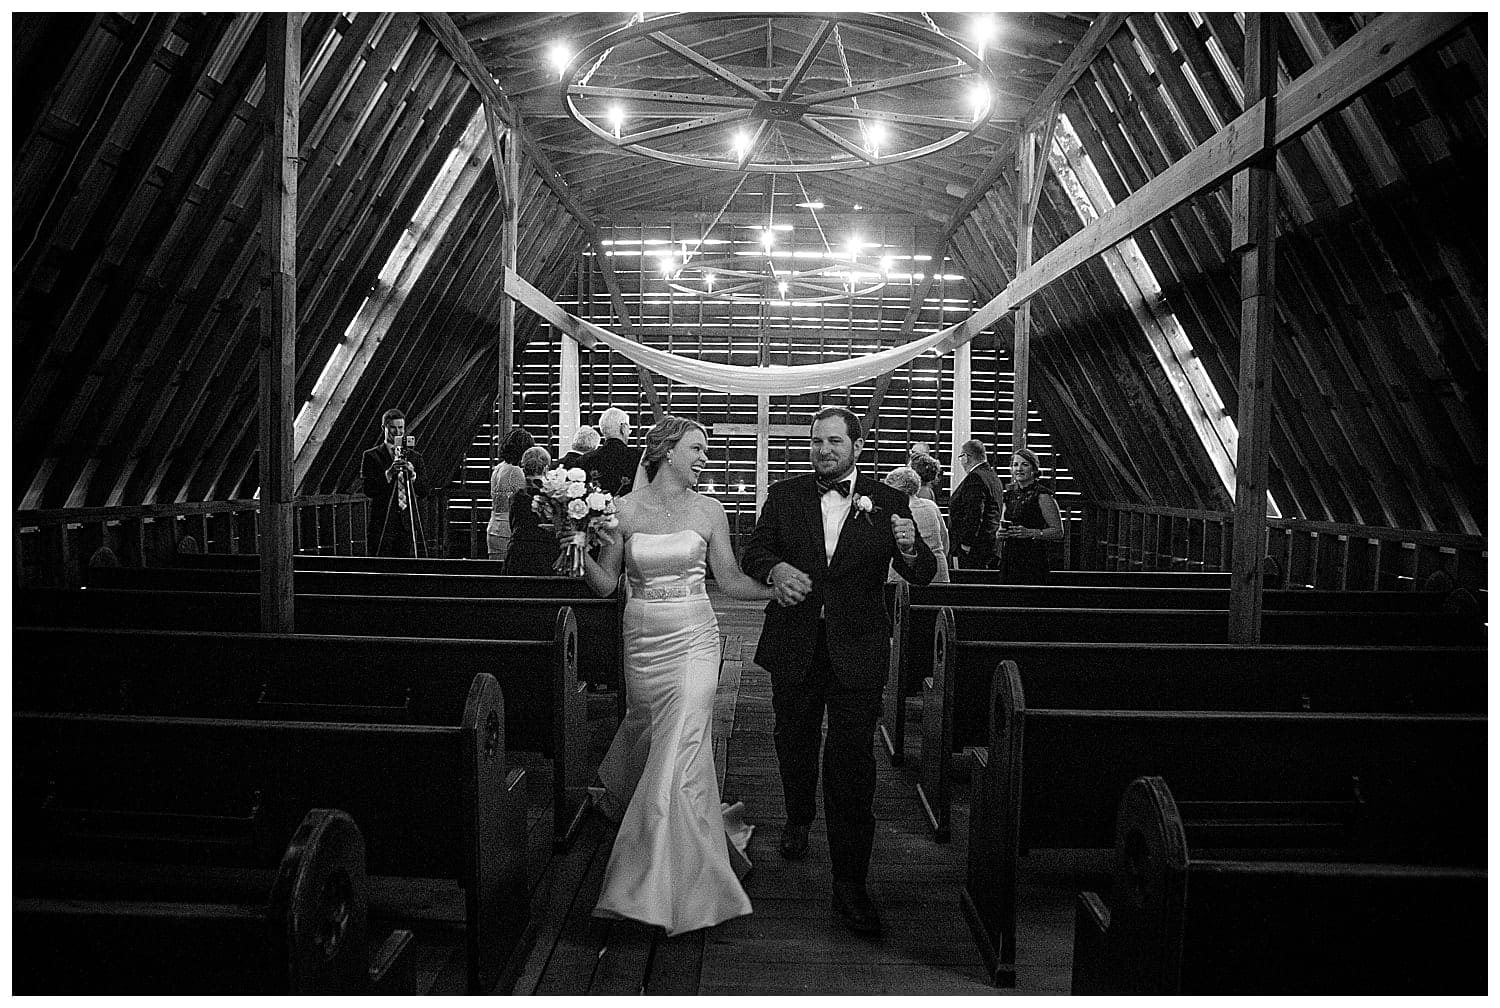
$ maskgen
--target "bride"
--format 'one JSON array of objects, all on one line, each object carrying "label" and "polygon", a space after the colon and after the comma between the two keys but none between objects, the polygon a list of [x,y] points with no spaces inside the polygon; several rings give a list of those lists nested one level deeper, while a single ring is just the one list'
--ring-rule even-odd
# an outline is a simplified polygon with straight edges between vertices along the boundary
[{"label": "bride", "polygon": [[641,466],[648,481],[617,501],[619,529],[598,532],[602,547],[598,561],[585,558],[585,578],[599,596],[613,594],[623,563],[629,590],[623,620],[627,713],[598,771],[606,791],[599,803],[608,816],[621,820],[594,916],[631,919],[663,927],[669,936],[706,927],[752,912],[733,865],[747,866],[742,849],[750,828],[737,825],[729,839],[715,772],[711,726],[720,665],[719,628],[705,589],[705,566],[711,565],[717,586],[733,599],[769,601],[773,590],[744,575],[734,559],[724,506],[694,489],[708,456],[706,430],[695,421],[668,415],[647,432]]}]

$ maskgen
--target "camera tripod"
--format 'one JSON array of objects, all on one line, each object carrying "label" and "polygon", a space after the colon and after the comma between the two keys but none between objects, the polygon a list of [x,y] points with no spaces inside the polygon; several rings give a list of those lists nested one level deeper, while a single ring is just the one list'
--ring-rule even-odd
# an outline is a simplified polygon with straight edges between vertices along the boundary
[{"label": "camera tripod", "polygon": [[[393,536],[401,534],[393,528],[393,518],[398,519],[403,510],[409,513],[408,532],[410,537],[411,553],[412,558],[425,558],[428,554],[426,538],[416,495],[408,480],[407,472],[404,466],[397,470],[391,493],[388,498],[385,517],[379,542],[375,550],[376,555],[387,556],[387,546],[395,547],[396,541]],[[407,508],[401,509],[398,503],[403,488],[406,492]],[[403,461],[403,452],[398,448],[393,454],[393,464]]]}]

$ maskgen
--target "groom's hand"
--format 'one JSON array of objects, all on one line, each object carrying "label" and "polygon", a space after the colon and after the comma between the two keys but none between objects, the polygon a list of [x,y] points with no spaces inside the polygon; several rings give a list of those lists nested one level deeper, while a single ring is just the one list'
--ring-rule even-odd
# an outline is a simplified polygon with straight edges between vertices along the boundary
[{"label": "groom's hand", "polygon": [[770,572],[770,579],[773,590],[773,599],[782,606],[791,606],[802,602],[812,590],[812,581],[808,575],[792,565],[784,561],[775,565]]},{"label": "groom's hand", "polygon": [[914,520],[894,514],[893,513],[890,518],[893,534],[898,548],[902,554],[910,556],[916,553],[915,549],[916,533]]}]

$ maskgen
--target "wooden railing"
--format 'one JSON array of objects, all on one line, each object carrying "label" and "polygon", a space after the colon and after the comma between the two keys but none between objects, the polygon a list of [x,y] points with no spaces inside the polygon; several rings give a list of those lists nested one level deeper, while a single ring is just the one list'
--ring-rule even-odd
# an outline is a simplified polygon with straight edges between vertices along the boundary
[{"label": "wooden railing", "polygon": [[[133,566],[168,566],[179,553],[257,553],[257,521],[258,501],[254,499],[131,506],[20,511],[15,514],[13,551],[14,583],[18,586],[79,586],[82,568],[93,561]],[[326,494],[295,499],[294,550],[299,553],[357,555],[366,553],[366,517],[369,499],[361,494]],[[444,495],[439,492],[421,503],[426,528],[437,528],[432,519],[445,512]],[[435,556],[442,543],[432,542]]]},{"label": "wooden railing", "polygon": [[[1286,518],[1269,518],[1263,555],[1275,561],[1269,578],[1286,586],[1344,590],[1398,590],[1419,587],[1440,570],[1457,586],[1479,589],[1487,588],[1487,540],[1483,537]],[[1225,571],[1230,570],[1233,513],[1106,502],[1087,502],[1083,505],[1081,538],[1074,555],[1079,569]]]}]

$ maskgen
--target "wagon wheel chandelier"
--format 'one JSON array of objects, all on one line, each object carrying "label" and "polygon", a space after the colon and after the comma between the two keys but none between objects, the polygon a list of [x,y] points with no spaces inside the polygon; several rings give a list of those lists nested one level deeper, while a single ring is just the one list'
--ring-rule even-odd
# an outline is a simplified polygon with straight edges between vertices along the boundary
[{"label": "wagon wheel chandelier", "polygon": [[[719,222],[749,176],[742,177],[700,239],[682,242],[681,254],[671,249],[661,257],[660,268],[669,287],[678,293],[704,298],[711,297],[741,301],[820,302],[874,294],[886,285],[890,267],[889,259],[860,258],[861,244],[856,236],[845,249],[835,249],[821,225],[813,203],[797,177],[802,203],[798,205],[808,207],[822,246],[815,265],[777,265],[776,256],[795,264],[797,257],[789,250],[778,251],[778,232],[792,228],[789,224],[777,224],[775,211],[777,195],[774,175],[769,175],[769,214],[752,252],[736,251],[731,228],[721,232],[723,238],[714,238]],[[723,252],[703,251],[709,246],[722,246]]]},{"label": "wagon wheel chandelier", "polygon": [[799,173],[860,169],[919,158],[957,144],[988,122],[994,113],[995,78],[979,54],[943,33],[924,13],[922,23],[886,15],[855,12],[754,14],[703,12],[637,18],[573,55],[561,71],[560,98],[570,117],[614,148],[681,165],[738,172]]}]

